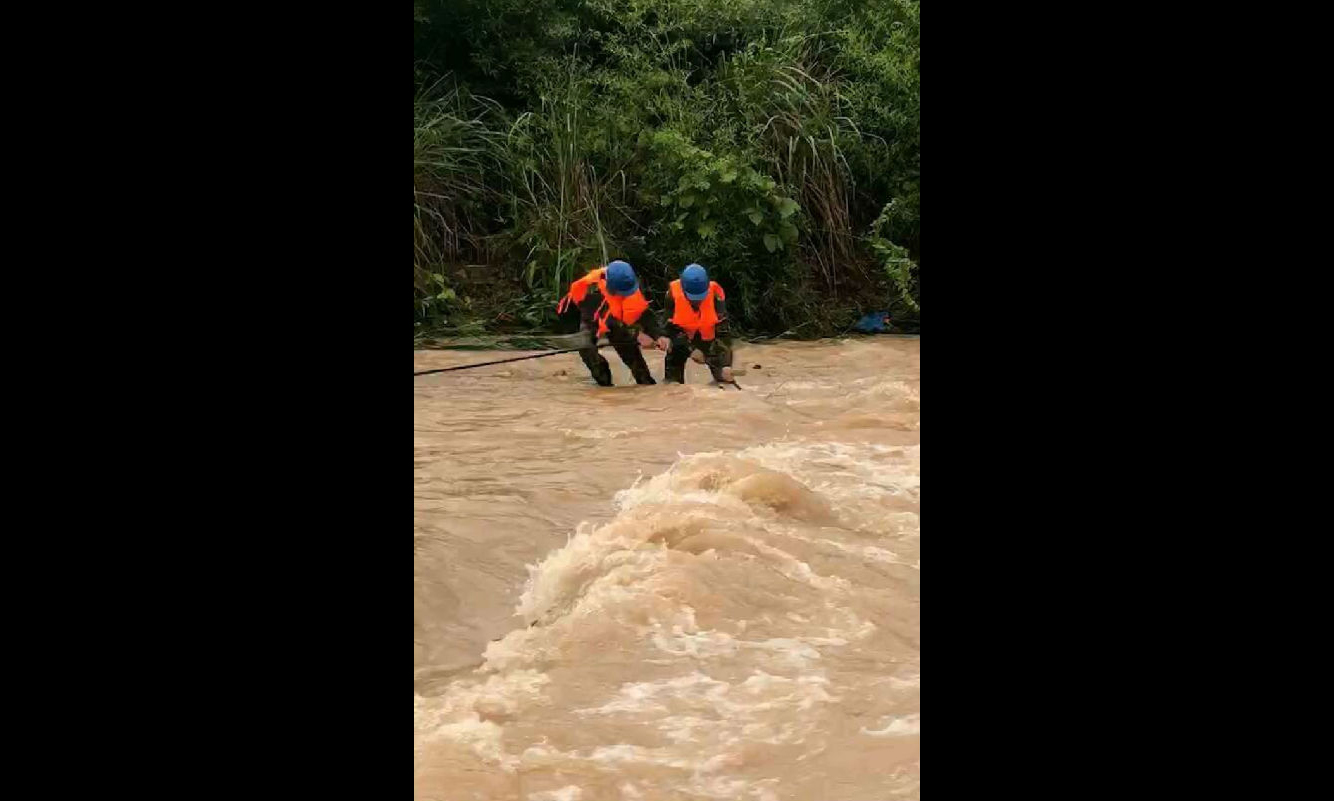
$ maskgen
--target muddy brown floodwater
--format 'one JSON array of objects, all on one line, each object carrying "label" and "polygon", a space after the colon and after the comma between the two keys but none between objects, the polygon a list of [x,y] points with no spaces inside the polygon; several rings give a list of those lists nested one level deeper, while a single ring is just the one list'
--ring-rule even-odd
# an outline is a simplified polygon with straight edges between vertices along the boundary
[{"label": "muddy brown floodwater", "polygon": [[[740,391],[709,385],[707,368],[688,362],[687,384],[638,387],[609,349],[617,388],[597,388],[575,354],[414,378],[414,789],[420,801],[646,801],[690,799],[777,801],[876,801],[920,797],[919,339],[879,338],[739,346]],[[415,370],[479,362],[516,353],[417,351]],[[655,378],[662,376],[662,353],[647,354]]]}]

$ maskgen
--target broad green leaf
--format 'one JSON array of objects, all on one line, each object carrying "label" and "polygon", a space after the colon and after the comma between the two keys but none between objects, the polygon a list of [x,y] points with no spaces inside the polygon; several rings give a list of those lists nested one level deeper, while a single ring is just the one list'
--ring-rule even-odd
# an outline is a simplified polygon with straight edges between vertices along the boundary
[{"label": "broad green leaf", "polygon": [[799,209],[799,205],[790,198],[783,198],[778,204],[778,210],[782,219],[786,219],[790,217]]},{"label": "broad green leaf", "polygon": [[717,221],[706,221],[701,223],[696,227],[697,232],[701,237],[706,239],[710,238],[715,234],[717,227]]},{"label": "broad green leaf", "polygon": [[772,234],[764,234],[764,243],[768,252],[772,253],[781,246],[781,242],[778,237]]}]

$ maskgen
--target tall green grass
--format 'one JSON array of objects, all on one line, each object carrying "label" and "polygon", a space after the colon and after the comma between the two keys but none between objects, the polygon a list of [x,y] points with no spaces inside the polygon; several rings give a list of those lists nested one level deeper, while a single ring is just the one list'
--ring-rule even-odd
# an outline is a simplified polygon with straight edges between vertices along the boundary
[{"label": "tall green grass", "polygon": [[554,303],[574,276],[611,258],[626,257],[658,292],[687,263],[698,260],[727,287],[733,315],[746,331],[819,336],[844,331],[861,312],[892,307],[920,314],[918,3],[913,0],[732,0],[633,0],[627,4],[599,0],[421,0],[413,7],[418,89],[414,99],[414,298],[417,327],[556,328]]}]

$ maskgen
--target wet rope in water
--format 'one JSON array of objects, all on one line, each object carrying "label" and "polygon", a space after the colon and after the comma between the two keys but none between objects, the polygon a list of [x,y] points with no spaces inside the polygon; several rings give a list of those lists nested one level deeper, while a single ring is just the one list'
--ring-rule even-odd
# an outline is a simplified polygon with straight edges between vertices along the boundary
[{"label": "wet rope in water", "polygon": [[[567,353],[576,352],[583,348],[569,348],[537,354],[465,365],[461,365],[414,372],[414,377],[423,375],[475,368],[525,360],[541,358]],[[898,338],[919,338],[920,335],[910,334],[900,334],[896,335],[880,335]],[[603,343],[596,346],[599,350],[608,346],[612,343]],[[730,382],[736,389],[741,390],[740,386],[734,381]]]},{"label": "wet rope in water", "polygon": [[436,350],[538,350],[570,348],[583,346],[591,342],[588,333],[583,331],[570,334],[551,334],[533,333],[491,337],[453,338],[438,339],[434,338],[423,338],[416,341],[413,349]]},{"label": "wet rope in water", "polygon": [[[544,353],[484,362],[414,372],[414,377],[423,375],[488,366],[531,359],[541,358],[578,351],[582,348],[570,348],[572,349],[557,350]],[[611,343],[605,343],[597,346],[598,350],[607,347]]]}]

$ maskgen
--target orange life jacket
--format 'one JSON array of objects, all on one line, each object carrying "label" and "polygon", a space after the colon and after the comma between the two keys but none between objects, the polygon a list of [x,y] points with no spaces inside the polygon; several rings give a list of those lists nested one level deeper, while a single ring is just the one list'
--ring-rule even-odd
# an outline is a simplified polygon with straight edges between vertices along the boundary
[{"label": "orange life jacket", "polygon": [[607,289],[605,278],[605,268],[600,267],[591,271],[583,277],[573,282],[567,294],[558,304],[558,313],[563,313],[569,305],[583,303],[591,286],[597,285],[603,297],[603,302],[595,314],[598,325],[597,336],[603,336],[610,331],[606,321],[609,317],[613,317],[626,325],[633,325],[649,307],[649,303],[638,288],[631,296],[622,297],[613,295]]},{"label": "orange life jacket", "polygon": [[714,297],[725,301],[725,294],[720,285],[715,282],[710,282],[709,294],[700,302],[698,312],[685,295],[679,279],[671,282],[670,287],[674,302],[674,312],[671,322],[683,329],[691,340],[697,331],[706,342],[715,339],[715,329],[719,321],[715,308]]}]

